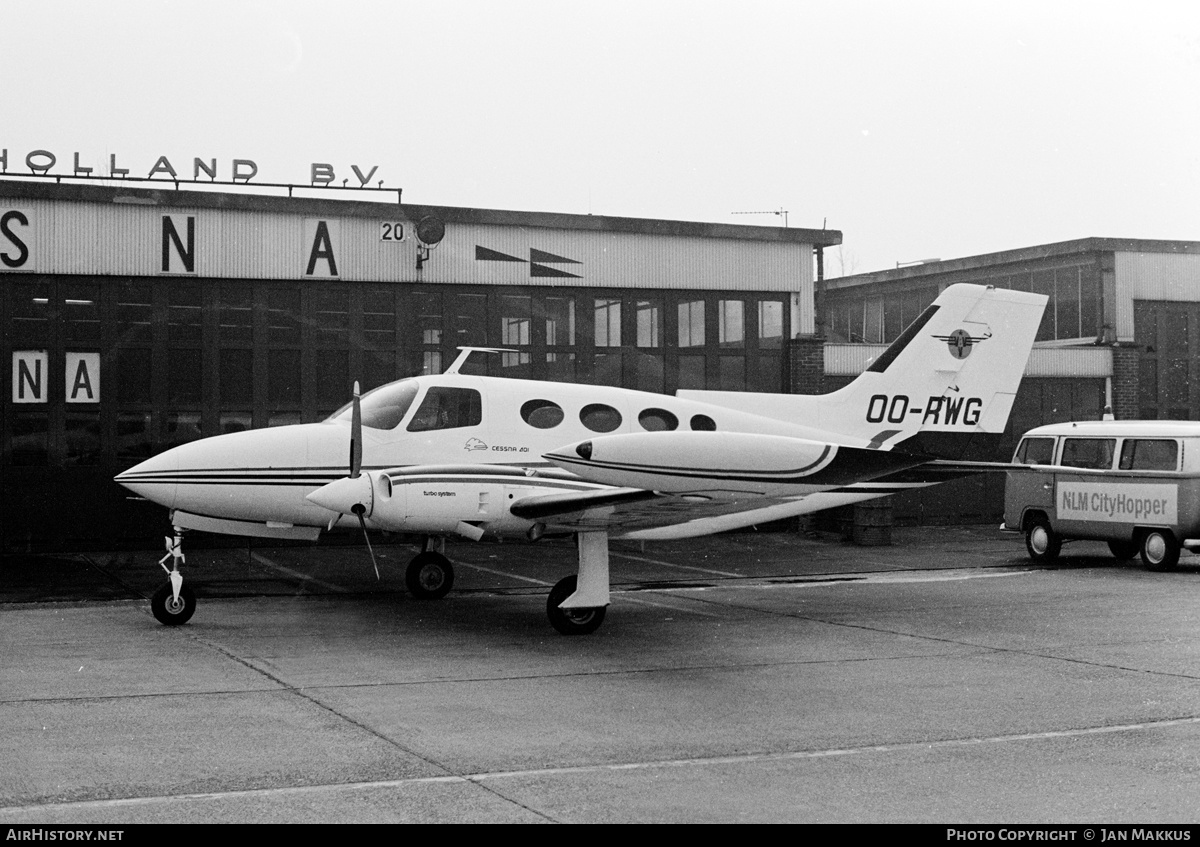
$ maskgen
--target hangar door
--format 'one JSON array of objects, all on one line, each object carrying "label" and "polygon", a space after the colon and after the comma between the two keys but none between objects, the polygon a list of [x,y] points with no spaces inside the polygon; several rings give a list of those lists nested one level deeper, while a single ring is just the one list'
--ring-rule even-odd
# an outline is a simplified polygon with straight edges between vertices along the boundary
[{"label": "hangar door", "polygon": [[1200,303],[1144,301],[1134,301],[1135,340],[1139,348],[1138,394],[1140,418],[1147,419],[1200,420]]}]

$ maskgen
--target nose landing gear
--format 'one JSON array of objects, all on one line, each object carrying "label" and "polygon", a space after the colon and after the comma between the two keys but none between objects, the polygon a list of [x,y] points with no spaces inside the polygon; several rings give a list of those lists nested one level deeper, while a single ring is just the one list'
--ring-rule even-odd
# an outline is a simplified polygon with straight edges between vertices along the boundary
[{"label": "nose landing gear", "polygon": [[[151,607],[154,617],[164,625],[174,626],[186,623],[194,614],[196,603],[194,592],[188,587],[183,585],[183,576],[179,569],[186,559],[182,549],[182,529],[175,527],[175,535],[173,539],[169,537],[165,539],[167,553],[159,560],[159,564],[167,574],[169,582],[157,590],[151,598]],[[170,558],[172,565],[169,570],[165,564]]]}]

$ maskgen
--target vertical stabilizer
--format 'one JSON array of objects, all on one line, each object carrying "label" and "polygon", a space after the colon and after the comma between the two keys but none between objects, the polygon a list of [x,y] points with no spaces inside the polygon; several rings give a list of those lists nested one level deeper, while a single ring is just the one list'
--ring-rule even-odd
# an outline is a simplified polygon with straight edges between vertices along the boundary
[{"label": "vertical stabilizer", "polygon": [[853,383],[828,395],[813,396],[700,391],[679,391],[678,396],[751,412],[807,427],[838,443],[888,450],[920,434],[921,451],[933,444],[969,444],[973,435],[1003,433],[1048,299],[1043,295],[958,283],[947,288]]},{"label": "vertical stabilizer", "polygon": [[818,399],[820,427],[856,435],[875,447],[892,446],[919,433],[1003,433],[1047,300],[1043,295],[965,284],[949,286],[851,385]]}]

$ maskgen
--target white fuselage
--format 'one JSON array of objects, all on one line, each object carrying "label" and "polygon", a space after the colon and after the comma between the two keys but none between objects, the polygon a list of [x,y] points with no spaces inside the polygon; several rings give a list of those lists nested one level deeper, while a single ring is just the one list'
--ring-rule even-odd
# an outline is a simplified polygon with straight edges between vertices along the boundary
[{"label": "white fuselage", "polygon": [[[827,441],[829,434],[800,425],[696,401],[620,388],[455,375],[414,377],[364,397],[363,476],[371,489],[366,521],[374,529],[435,534],[461,532],[465,524],[493,534],[524,535],[534,524],[511,515],[509,508],[517,500],[536,495],[606,488],[551,467],[543,455],[581,440],[674,425],[680,431],[748,432]],[[188,515],[211,519],[208,528],[253,535],[261,525],[276,532],[301,527],[357,526],[357,518],[322,507],[307,498],[313,492],[348,475],[351,428],[348,413],[323,422],[224,434],[177,446],[117,476],[117,481],[137,494],[176,512],[182,525]],[[455,421],[419,422],[431,389],[477,393],[478,413]],[[378,414],[394,386],[406,386],[409,405],[400,415]]]}]

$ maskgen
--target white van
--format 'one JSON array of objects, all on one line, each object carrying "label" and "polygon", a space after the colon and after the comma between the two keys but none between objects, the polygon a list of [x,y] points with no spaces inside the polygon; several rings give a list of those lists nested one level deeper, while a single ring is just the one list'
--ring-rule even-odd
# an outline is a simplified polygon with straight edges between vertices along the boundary
[{"label": "white van", "polygon": [[1105,540],[1114,556],[1128,560],[1140,553],[1143,563],[1152,570],[1168,570],[1176,566],[1181,547],[1200,548],[1200,423],[1180,421],[1101,421],[1053,424],[1032,429],[1021,438],[1012,464],[1049,466],[1007,473],[1003,530],[1024,533],[1029,556],[1036,561],[1050,561],[1058,557],[1063,541],[1075,539]]}]

